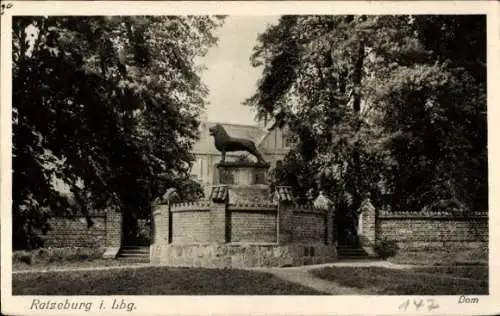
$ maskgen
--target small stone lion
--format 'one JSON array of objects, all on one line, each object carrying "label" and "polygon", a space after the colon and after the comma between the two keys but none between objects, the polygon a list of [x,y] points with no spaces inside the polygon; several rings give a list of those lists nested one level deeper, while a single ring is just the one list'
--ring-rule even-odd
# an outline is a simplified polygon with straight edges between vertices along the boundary
[{"label": "small stone lion", "polygon": [[214,137],[215,145],[216,149],[221,152],[222,156],[221,162],[225,162],[225,156],[226,152],[239,151],[246,151],[256,157],[259,162],[266,163],[262,155],[258,150],[254,142],[248,139],[236,138],[229,136],[223,126],[219,124],[214,125],[214,126],[209,128],[210,135]]}]

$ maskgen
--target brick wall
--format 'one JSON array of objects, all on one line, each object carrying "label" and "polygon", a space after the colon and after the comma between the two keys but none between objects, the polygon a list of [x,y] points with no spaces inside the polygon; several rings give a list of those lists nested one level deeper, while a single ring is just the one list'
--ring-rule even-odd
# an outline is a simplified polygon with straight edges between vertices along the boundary
[{"label": "brick wall", "polygon": [[210,228],[209,237],[209,241],[216,243],[223,243],[227,242],[228,238],[228,231],[227,218],[226,205],[223,203],[214,203],[210,205],[209,218],[209,230]]},{"label": "brick wall", "polygon": [[230,214],[230,242],[266,242],[273,243],[277,241],[276,211],[272,212],[240,211],[232,211]]},{"label": "brick wall", "polygon": [[210,212],[207,210],[191,210],[193,211],[172,212],[172,243],[185,243],[208,242],[210,230],[209,220]]},{"label": "brick wall", "polygon": [[381,212],[377,218],[377,225],[376,234],[377,240],[385,239],[397,241],[400,247],[405,248],[418,248],[426,246],[434,247],[447,246],[453,246],[460,247],[468,245],[474,245],[488,243],[488,218],[486,213],[474,213],[467,217],[461,216],[455,216],[449,213],[395,213]]},{"label": "brick wall", "polygon": [[[332,238],[333,218],[331,210],[323,210],[310,207],[291,206],[290,204],[230,204],[213,202],[207,205],[208,207],[196,205],[173,205],[170,211],[172,215],[172,235],[181,238],[187,238],[202,225],[200,221],[200,214],[208,214],[209,242],[175,243],[175,237],[172,243],[158,237],[164,235],[162,229],[169,226],[164,224],[163,219],[168,217],[169,212],[156,210],[154,214],[156,235],[154,241],[151,245],[150,258],[152,263],[170,266],[234,268],[272,266],[277,267],[331,262],[336,256],[336,248],[332,246]],[[188,223],[197,227],[178,226],[174,223],[181,221],[181,216],[188,214],[194,216]]]},{"label": "brick wall", "polygon": [[[56,248],[69,247],[120,247],[122,235],[122,219],[121,212],[111,211],[95,211],[90,214],[93,222],[93,226],[89,228],[85,217],[79,216],[75,218],[71,217],[54,217],[48,220],[52,229],[48,231],[46,236],[44,236],[44,247],[52,247]],[[150,231],[151,227],[146,219],[138,219],[139,230],[147,237],[152,233]]]},{"label": "brick wall", "polygon": [[[161,244],[212,243],[278,243],[282,244],[291,243],[312,243],[331,244],[332,240],[328,236],[332,235],[332,226],[328,230],[328,225],[333,226],[332,219],[328,217],[332,212],[312,208],[302,207],[283,206],[279,208],[273,204],[252,205],[248,204],[236,205],[221,203],[204,203],[174,204],[170,211],[170,226],[168,222],[168,207],[157,205],[154,214],[154,231],[152,244]],[[169,227],[171,239],[167,238]]]},{"label": "brick wall", "polygon": [[49,220],[49,224],[51,225],[51,230],[48,231],[45,237],[44,247],[52,247],[56,248],[69,247],[104,247],[106,242],[106,217],[104,213],[92,215],[92,219],[94,224],[92,227],[88,228],[85,216],[73,218],[65,217],[54,217]]},{"label": "brick wall", "polygon": [[326,219],[325,214],[300,211],[296,211],[292,217],[293,237],[293,242],[316,243],[321,243],[325,242],[326,226]]}]

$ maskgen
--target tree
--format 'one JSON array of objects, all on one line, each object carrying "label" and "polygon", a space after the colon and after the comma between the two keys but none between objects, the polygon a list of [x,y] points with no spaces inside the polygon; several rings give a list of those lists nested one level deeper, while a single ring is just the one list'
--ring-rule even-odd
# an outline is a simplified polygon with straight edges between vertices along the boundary
[{"label": "tree", "polygon": [[[363,152],[360,135],[367,132],[362,118],[361,81],[365,71],[366,43],[369,39],[367,32],[373,27],[374,18],[348,16],[295,16],[282,18],[279,23],[260,36],[252,57],[253,65],[264,65],[263,75],[256,94],[247,100],[247,104],[257,107],[261,111],[277,119],[280,124],[288,124],[295,136],[296,147],[287,158],[286,166],[303,166],[301,173],[290,172],[287,181],[293,183],[299,196],[304,197],[309,188],[327,187],[330,194],[335,195],[344,190],[357,197],[361,195],[362,188],[361,171],[366,163],[371,163],[368,152]],[[270,82],[279,77],[285,77],[278,86],[273,86]],[[289,54],[289,47],[293,47],[294,56],[282,61],[284,55]],[[285,39],[286,45],[280,43],[280,39]],[[285,76],[279,75],[284,67]],[[307,180],[301,186],[301,179]],[[298,174],[293,181],[293,174]],[[337,200],[344,196],[338,195]]]},{"label": "tree", "polygon": [[[317,191],[322,187],[339,205],[345,205],[352,210],[357,208],[365,193],[370,193],[375,203],[382,207],[417,211],[443,202],[450,207],[450,201],[464,209],[484,208],[487,198],[485,92],[484,88],[485,62],[485,18],[478,16],[286,16],[259,36],[251,61],[254,66],[263,66],[263,73],[256,92],[246,103],[257,108],[258,114],[275,118],[279,124],[288,124],[296,144],[283,163],[282,181],[296,188],[296,194],[303,198],[311,188]],[[462,42],[467,42],[465,52],[456,49]]]},{"label": "tree", "polygon": [[199,16],[173,16],[169,17],[16,17],[13,22],[13,196],[14,249],[41,245],[36,235],[48,229],[47,219],[59,212],[76,212],[67,202],[67,192],[78,204],[78,212],[88,214],[88,208],[115,208],[121,210],[126,220],[149,213],[149,201],[162,194],[159,188],[183,186],[192,160],[190,150],[197,133],[199,111],[203,108],[206,89],[198,76],[200,69],[194,64],[194,58],[206,54],[208,48],[217,42],[212,32],[224,22],[219,17]]},{"label": "tree", "polygon": [[384,74],[385,81],[378,85],[379,94],[373,102],[384,108],[381,124],[388,136],[386,144],[395,162],[391,172],[392,207],[403,209],[440,208],[463,210],[483,210],[488,208],[486,125],[485,65],[486,53],[486,24],[485,17],[477,16],[418,16],[411,19],[411,30],[425,54],[425,58],[396,66],[390,67],[390,61],[382,62],[379,66],[391,70]]}]

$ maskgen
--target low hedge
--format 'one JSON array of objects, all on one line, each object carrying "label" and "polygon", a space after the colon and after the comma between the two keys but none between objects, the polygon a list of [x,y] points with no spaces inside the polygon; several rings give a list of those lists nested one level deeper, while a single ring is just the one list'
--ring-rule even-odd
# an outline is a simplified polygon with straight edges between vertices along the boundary
[{"label": "low hedge", "polygon": [[392,257],[396,255],[399,249],[397,242],[393,240],[384,239],[379,241],[375,244],[375,251],[381,258],[386,259],[390,257]]}]

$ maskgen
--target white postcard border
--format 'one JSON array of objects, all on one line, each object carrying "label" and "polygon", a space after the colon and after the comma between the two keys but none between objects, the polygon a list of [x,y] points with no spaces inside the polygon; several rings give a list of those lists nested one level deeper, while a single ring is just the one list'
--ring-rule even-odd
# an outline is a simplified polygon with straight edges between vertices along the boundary
[{"label": "white postcard border", "polygon": [[[500,227],[499,217],[494,210],[498,208],[499,166],[495,162],[499,155],[498,136],[498,125],[494,118],[500,118],[500,101],[498,84],[500,71],[499,28],[499,4],[493,1],[362,1],[258,2],[193,2],[185,1],[175,2],[153,1],[65,1],[2,1],[2,4],[14,4],[1,15],[1,100],[0,115],[2,122],[0,133],[1,183],[0,191],[1,213],[1,281],[2,313],[10,315],[43,315],[48,313],[29,309],[33,299],[66,298],[46,296],[11,296],[12,243],[11,216],[11,103],[12,97],[11,24],[13,15],[142,15],[203,14],[268,15],[295,14],[487,14],[488,32],[488,132],[490,204],[489,222],[490,242],[490,296],[479,296],[479,304],[458,304],[458,296],[246,296],[66,296],[72,300],[92,301],[97,307],[101,300],[111,301],[115,297],[136,303],[137,309],[129,313],[140,314],[196,315],[201,314],[250,314],[254,315],[269,314],[297,315],[366,314],[401,314],[397,307],[407,299],[433,299],[441,308],[429,312],[424,308],[419,312],[407,310],[409,314],[458,314],[463,315],[492,314],[500,311],[499,235],[495,228]],[[65,310],[52,312],[49,314],[69,314]],[[120,314],[124,313],[106,311],[98,314]],[[89,314],[89,312],[81,311],[70,314]]]}]

